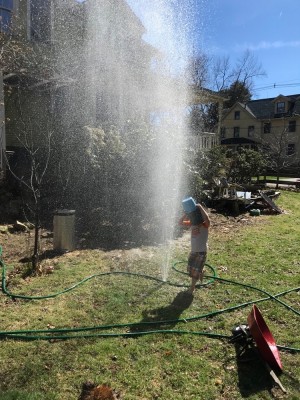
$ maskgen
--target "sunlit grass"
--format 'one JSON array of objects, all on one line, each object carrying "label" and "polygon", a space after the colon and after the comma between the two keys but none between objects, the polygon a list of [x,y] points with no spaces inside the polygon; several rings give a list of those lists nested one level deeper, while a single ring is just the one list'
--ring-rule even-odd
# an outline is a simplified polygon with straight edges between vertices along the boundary
[{"label": "sunlit grass", "polygon": [[[12,293],[41,296],[61,291],[88,277],[93,277],[73,290],[57,297],[39,300],[12,299],[2,294],[0,313],[1,331],[101,327],[97,330],[66,333],[66,340],[42,340],[26,341],[6,339],[1,341],[0,399],[39,399],[78,400],[82,383],[88,380],[108,384],[120,391],[124,399],[258,399],[270,399],[283,394],[278,391],[274,392],[273,383],[258,356],[241,365],[234,346],[224,339],[191,334],[195,332],[215,333],[229,337],[233,328],[246,322],[252,303],[255,299],[279,345],[300,348],[300,338],[298,334],[299,316],[274,300],[260,300],[267,297],[300,286],[299,268],[300,194],[292,192],[283,192],[276,203],[284,210],[284,214],[243,218],[256,218],[254,224],[241,224],[239,229],[224,229],[217,225],[211,229],[208,262],[216,271],[218,276],[230,282],[218,281],[198,289],[191,300],[183,294],[190,282],[188,278],[171,267],[167,283],[160,281],[160,268],[164,255],[161,248],[142,248],[135,252],[117,252],[107,253],[95,250],[70,253],[53,261],[55,268],[54,274],[22,280],[18,276],[7,284]],[[287,399],[296,399],[299,392],[300,354],[281,351],[284,372],[280,379],[288,391]],[[175,267],[184,273],[189,246],[188,241],[177,241],[172,248],[172,261],[184,261]],[[299,291],[294,291],[279,298],[288,306],[300,311]],[[117,334],[121,336],[113,337],[67,338],[73,335],[94,334],[98,333]],[[157,331],[153,334],[130,337],[125,335],[149,331]],[[240,304],[245,306],[214,315],[214,311],[232,308]],[[172,334],[160,332],[167,329],[191,333]],[[143,322],[156,322],[150,325],[131,325]],[[115,323],[122,326],[99,329]],[[206,274],[212,276],[212,270],[207,267]],[[108,273],[122,271],[126,274]],[[32,332],[36,336],[45,336]]]}]

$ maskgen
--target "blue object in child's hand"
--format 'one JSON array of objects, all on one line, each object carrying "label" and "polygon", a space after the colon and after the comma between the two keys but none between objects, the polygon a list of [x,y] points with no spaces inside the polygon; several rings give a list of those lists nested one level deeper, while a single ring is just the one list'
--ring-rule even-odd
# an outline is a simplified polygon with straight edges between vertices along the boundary
[{"label": "blue object in child's hand", "polygon": [[195,200],[191,197],[187,197],[189,198],[185,198],[182,202],[183,208],[186,213],[190,213],[196,210],[196,204]]}]

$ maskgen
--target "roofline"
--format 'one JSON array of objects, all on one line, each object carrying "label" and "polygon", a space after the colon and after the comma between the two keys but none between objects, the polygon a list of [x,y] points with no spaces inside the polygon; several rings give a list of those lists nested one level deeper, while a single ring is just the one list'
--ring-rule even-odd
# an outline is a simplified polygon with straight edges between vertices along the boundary
[{"label": "roofline", "polygon": [[244,103],[236,102],[233,106],[226,111],[225,112],[223,116],[222,115],[222,120],[237,106],[238,106],[249,113],[253,118],[257,118],[256,117],[249,109],[247,105],[249,103]]},{"label": "roofline", "polygon": [[230,99],[226,97],[218,92],[205,88],[201,87],[200,88],[195,85],[191,85],[191,88],[196,97],[198,97],[198,95],[202,102],[206,100],[206,101],[215,102],[219,102],[224,103],[224,102],[229,100]]},{"label": "roofline", "polygon": [[259,99],[254,100],[250,100],[246,103],[248,104],[249,103],[256,102],[267,101],[271,101],[277,99],[277,98],[282,96],[283,97],[289,98],[300,97],[300,94],[298,94],[284,95],[281,94],[275,97]]},{"label": "roofline", "polygon": [[232,107],[225,111],[223,115],[221,120],[224,120],[233,109],[238,106],[250,114],[253,118],[261,120],[266,118],[256,116],[252,111],[248,105],[250,105],[254,103],[263,102],[275,102],[279,97],[283,97],[290,100],[295,99],[297,100],[299,98],[300,100],[300,94],[284,95],[278,95],[278,96],[270,98],[258,99],[254,100],[250,100],[246,103],[236,102]]}]

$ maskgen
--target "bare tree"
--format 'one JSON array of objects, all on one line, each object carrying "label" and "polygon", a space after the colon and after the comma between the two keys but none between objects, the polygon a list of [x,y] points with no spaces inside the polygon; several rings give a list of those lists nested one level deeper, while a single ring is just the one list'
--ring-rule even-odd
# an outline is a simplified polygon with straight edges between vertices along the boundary
[{"label": "bare tree", "polygon": [[53,130],[45,127],[41,130],[40,139],[40,144],[37,143],[36,138],[34,134],[35,130],[30,130],[27,125],[26,130],[21,131],[16,135],[17,139],[22,147],[22,151],[23,157],[20,157],[16,165],[13,165],[13,161],[6,159],[8,169],[12,175],[20,184],[24,189],[25,194],[23,197],[27,209],[33,217],[34,221],[34,240],[33,253],[31,258],[33,271],[36,272],[39,262],[39,244],[41,224],[41,197],[42,187],[49,164],[51,155]]},{"label": "bare tree", "polygon": [[[211,63],[211,59],[206,53],[202,53],[190,58],[187,68],[185,72],[185,77],[187,81],[192,88],[192,90],[195,90],[199,92],[205,88],[209,82],[209,72]],[[198,133],[206,129],[205,117],[207,114],[207,104],[191,104],[189,108],[188,121],[190,127],[192,131]]]},{"label": "bare tree", "polygon": [[211,83],[213,88],[217,91],[221,91],[229,87],[232,81],[232,73],[231,68],[230,59],[229,55],[224,57],[215,59],[212,67],[211,78]]},{"label": "bare tree", "polygon": [[287,128],[283,129],[278,131],[274,130],[267,134],[265,134],[269,136],[271,133],[271,137],[265,138],[260,137],[259,139],[261,143],[261,150],[266,157],[267,165],[267,169],[274,171],[276,178],[276,186],[278,189],[280,175],[286,169],[291,167],[296,164],[298,160],[295,155],[291,140],[291,134]]},{"label": "bare tree", "polygon": [[[198,56],[191,59],[187,68],[187,75],[192,87],[199,91],[204,88],[208,88],[217,91],[229,100],[224,103],[224,107],[230,108],[236,101],[246,102],[251,99],[254,82],[254,78],[265,76],[265,72],[255,56],[248,50],[247,50],[239,60],[233,66],[229,56],[214,59],[202,53]],[[213,131],[218,121],[219,115],[218,104],[214,103],[198,104],[190,107],[189,122],[192,129]]]},{"label": "bare tree", "polygon": [[16,75],[20,77],[33,76],[37,79],[44,79],[49,77],[55,73],[53,65],[51,61],[51,54],[46,52],[44,46],[34,46],[20,35],[16,34],[12,35],[8,35],[0,32],[0,70],[2,70],[4,77],[7,75]]},{"label": "bare tree", "polygon": [[[0,33],[0,66],[5,84],[5,101],[11,101],[14,105],[14,112],[18,117],[18,123],[14,127],[15,139],[19,142],[19,146],[22,150],[24,164],[16,168],[12,165],[13,161],[8,159],[5,152],[4,157],[7,168],[11,174],[30,194],[31,201],[27,202],[27,206],[32,212],[34,216],[35,233],[34,238],[34,245],[32,259],[33,270],[37,270],[38,262],[39,248],[40,216],[41,186],[49,163],[51,144],[52,130],[44,127],[38,126],[38,118],[30,123],[26,109],[26,100],[22,95],[22,91],[32,77],[36,80],[46,78],[51,75],[52,67],[51,58],[46,56],[44,50],[40,47],[32,45],[15,32],[8,34]],[[36,132],[40,130],[39,141],[38,145]],[[14,79],[14,83],[11,87],[10,79]],[[16,122],[7,120],[6,123],[14,123]]]},{"label": "bare tree", "polygon": [[261,65],[253,53],[248,50],[246,50],[242,57],[238,61],[232,71],[231,75],[234,82],[241,82],[249,91],[253,91],[254,78],[266,76],[266,74]]},{"label": "bare tree", "polygon": [[239,58],[234,66],[232,66],[229,55],[224,57],[215,59],[212,67],[211,80],[211,84],[213,88],[218,91],[222,91],[227,89],[232,86],[235,82],[239,82],[241,84],[251,92],[253,89],[254,79],[260,77],[266,76],[266,74],[257,58],[247,49],[244,54]]},{"label": "bare tree", "polygon": [[195,55],[190,58],[188,62],[187,68],[185,72],[186,74],[186,78],[189,84],[196,88],[200,89],[205,88],[209,81],[209,72],[212,60],[206,53],[201,53],[196,56]]}]

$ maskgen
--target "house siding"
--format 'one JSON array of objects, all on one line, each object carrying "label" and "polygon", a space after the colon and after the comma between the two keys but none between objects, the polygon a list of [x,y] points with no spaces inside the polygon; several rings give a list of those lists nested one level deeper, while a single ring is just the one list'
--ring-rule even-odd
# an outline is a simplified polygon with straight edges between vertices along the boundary
[{"label": "house siding", "polygon": [[54,116],[51,113],[51,102],[50,93],[46,91],[40,92],[34,90],[16,89],[11,91],[11,93],[6,95],[10,98],[6,98],[6,112],[7,116],[6,123],[6,134],[7,148],[12,150],[18,147],[23,147],[25,139],[31,146],[36,147],[40,144],[45,144],[45,134],[51,129],[51,125]]},{"label": "house siding", "polygon": [[[237,103],[223,115],[222,122],[222,131],[227,133],[221,137],[221,144],[236,150],[240,147],[256,148],[258,146],[271,144],[284,132],[288,132],[285,134],[286,146],[293,145],[295,149],[294,160],[296,164],[300,158],[300,116],[299,111],[300,95],[282,96],[281,95],[275,98],[256,100],[250,101],[246,104]],[[285,107],[284,112],[278,114],[277,103],[285,103]],[[239,138],[234,138],[234,128],[239,127]],[[234,119],[237,111],[241,114],[239,119]],[[269,124],[266,128],[270,127],[270,132],[265,128],[265,124]],[[252,134],[249,137],[249,127],[251,127]]]},{"label": "house siding", "polygon": [[[88,0],[84,3],[79,3],[74,0],[15,0],[14,32],[30,42],[36,49],[52,62],[51,68],[42,76],[28,75],[6,80],[5,103],[7,117],[6,128],[7,149],[13,150],[17,147],[22,147],[22,143],[19,139],[22,132],[27,131],[36,141],[44,136],[40,133],[51,126],[60,131],[69,129],[71,133],[75,129],[86,124],[97,125],[112,123],[116,126],[126,120],[134,118],[135,114],[144,112],[147,101],[147,76],[150,72],[150,61],[156,51],[142,39],[145,28],[124,0],[102,1]],[[42,12],[48,11],[47,23],[52,28],[47,37],[42,37],[36,31],[33,35],[32,23],[35,23],[38,31],[38,18],[31,18],[31,9],[30,4],[34,4],[37,17],[39,5],[43,4]],[[95,52],[88,47],[87,38],[91,31],[95,36],[99,52]],[[101,20],[89,18],[86,12],[87,7],[94,7],[101,16]],[[92,59],[94,71],[89,72],[89,63]],[[131,110],[127,115],[124,110]],[[120,92],[116,94],[116,86]],[[72,12],[68,12],[71,6]],[[98,57],[94,61],[93,56]]]}]

